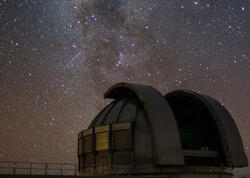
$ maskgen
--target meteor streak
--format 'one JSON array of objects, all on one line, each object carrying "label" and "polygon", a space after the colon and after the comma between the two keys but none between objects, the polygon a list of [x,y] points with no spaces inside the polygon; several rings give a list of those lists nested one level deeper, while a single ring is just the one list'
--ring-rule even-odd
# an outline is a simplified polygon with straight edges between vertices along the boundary
[{"label": "meteor streak", "polygon": [[64,70],[70,65],[73,63],[74,63],[75,60],[80,56],[81,52],[80,52],[73,57],[72,58],[62,69],[63,70]]}]

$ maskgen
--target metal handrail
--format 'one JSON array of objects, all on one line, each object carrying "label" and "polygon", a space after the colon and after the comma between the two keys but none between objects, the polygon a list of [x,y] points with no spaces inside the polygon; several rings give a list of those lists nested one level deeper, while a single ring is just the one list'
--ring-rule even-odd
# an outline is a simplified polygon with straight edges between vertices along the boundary
[{"label": "metal handrail", "polygon": [[[78,173],[77,168],[77,164],[71,163],[51,163],[31,162],[25,162],[5,161],[0,161],[0,174],[16,174],[35,175],[37,174],[42,175],[72,175],[76,176]],[[33,171],[37,171],[40,170],[40,172],[38,173]],[[20,170],[24,170],[22,171],[20,173]]]}]

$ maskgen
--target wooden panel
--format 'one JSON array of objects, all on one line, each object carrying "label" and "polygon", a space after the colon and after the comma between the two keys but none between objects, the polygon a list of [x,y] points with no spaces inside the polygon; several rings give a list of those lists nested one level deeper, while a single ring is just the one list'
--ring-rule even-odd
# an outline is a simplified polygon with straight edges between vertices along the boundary
[{"label": "wooden panel", "polygon": [[132,123],[131,122],[127,122],[125,123],[121,123],[113,124],[112,126],[112,130],[125,130],[133,128],[132,127]]},{"label": "wooden panel", "polygon": [[78,154],[79,156],[83,154],[83,139],[79,139],[78,142]]},{"label": "wooden panel", "polygon": [[79,133],[78,134],[78,138],[80,139],[83,135],[83,131]]},{"label": "wooden panel", "polygon": [[82,156],[84,155],[80,156],[78,162],[79,160],[78,165],[79,169],[84,169],[84,156]]},{"label": "wooden panel", "polygon": [[94,167],[94,156],[91,152],[90,154],[86,154],[84,157],[84,162],[83,160],[84,164],[84,167]]},{"label": "wooden panel", "polygon": [[110,131],[110,125],[105,125],[103,126],[99,126],[95,128],[95,133],[106,132]]},{"label": "wooden panel", "polygon": [[107,167],[111,166],[111,154],[107,151],[103,151],[105,152],[98,152],[96,156],[96,166],[99,167]]},{"label": "wooden panel", "polygon": [[113,149],[117,150],[122,149],[130,149],[131,147],[131,130],[115,130],[117,131],[113,131]]},{"label": "wooden panel", "polygon": [[113,153],[113,163],[114,165],[118,165],[131,164],[131,156],[132,152],[129,150],[127,151],[118,151]]},{"label": "wooden panel", "polygon": [[87,135],[89,136],[85,136],[84,139],[84,150],[83,148],[84,153],[89,153],[93,152],[93,135]]},{"label": "wooden panel", "polygon": [[109,136],[110,138],[109,133],[110,132],[103,132],[101,133],[96,133],[96,151],[106,150],[109,149],[110,145],[109,147],[109,139],[110,141]]},{"label": "wooden panel", "polygon": [[82,135],[85,136],[89,135],[93,135],[93,128],[89,129],[87,129],[83,131]]}]

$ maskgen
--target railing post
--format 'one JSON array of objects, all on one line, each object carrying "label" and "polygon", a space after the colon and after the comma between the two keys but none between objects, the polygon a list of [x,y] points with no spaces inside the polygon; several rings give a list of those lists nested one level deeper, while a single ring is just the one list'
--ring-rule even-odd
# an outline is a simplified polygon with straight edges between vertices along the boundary
[{"label": "railing post", "polygon": [[77,166],[78,165],[74,164],[74,176],[78,175],[77,174]]},{"label": "railing post", "polygon": [[45,175],[47,175],[48,171],[48,165],[49,164],[45,163]]},{"label": "railing post", "polygon": [[30,164],[30,176],[32,173],[32,161]]},{"label": "railing post", "polygon": [[62,175],[62,165],[60,165],[60,175]]},{"label": "railing post", "polygon": [[13,162],[13,173],[15,176],[16,172],[16,164],[17,163]]}]

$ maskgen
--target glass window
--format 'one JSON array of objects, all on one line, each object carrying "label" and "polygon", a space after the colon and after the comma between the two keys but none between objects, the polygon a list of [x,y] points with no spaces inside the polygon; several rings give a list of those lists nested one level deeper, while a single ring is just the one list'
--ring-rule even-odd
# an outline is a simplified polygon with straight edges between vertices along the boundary
[{"label": "glass window", "polygon": [[106,150],[109,149],[109,132],[104,132],[100,133],[96,133],[96,151]]},{"label": "glass window", "polygon": [[95,128],[95,135],[96,151],[99,151],[106,150],[110,149],[110,125],[106,125],[104,126],[100,126]]}]

